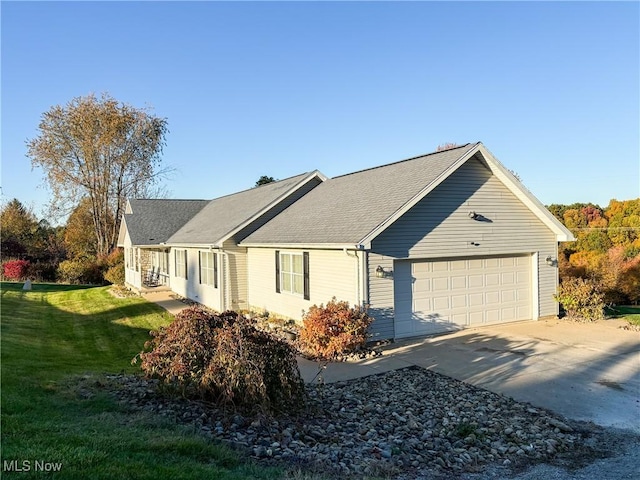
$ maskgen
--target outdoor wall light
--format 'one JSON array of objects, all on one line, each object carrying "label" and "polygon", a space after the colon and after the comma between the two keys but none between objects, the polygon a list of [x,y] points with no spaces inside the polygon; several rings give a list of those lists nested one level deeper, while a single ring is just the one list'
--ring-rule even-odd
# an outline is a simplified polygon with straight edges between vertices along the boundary
[{"label": "outdoor wall light", "polygon": [[555,261],[552,256],[547,256],[545,259],[546,263],[550,266],[554,266],[555,262]]},{"label": "outdoor wall light", "polygon": [[468,214],[469,218],[474,220],[478,219],[479,215],[474,211],[470,211]]},{"label": "outdoor wall light", "polygon": [[382,266],[378,265],[375,271],[376,273],[376,277],[380,278],[384,278],[386,274]]}]

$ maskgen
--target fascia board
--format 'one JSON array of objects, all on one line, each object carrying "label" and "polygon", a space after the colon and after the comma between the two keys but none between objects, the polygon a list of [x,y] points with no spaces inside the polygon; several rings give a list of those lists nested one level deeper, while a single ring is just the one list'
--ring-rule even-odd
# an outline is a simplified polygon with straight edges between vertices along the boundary
[{"label": "fascia board", "polygon": [[356,245],[352,243],[347,244],[335,243],[275,243],[270,244],[264,243],[241,243],[238,245],[242,247],[253,248],[292,249],[310,249],[341,250],[347,249],[348,250],[355,250],[360,251],[364,249],[360,245]]}]

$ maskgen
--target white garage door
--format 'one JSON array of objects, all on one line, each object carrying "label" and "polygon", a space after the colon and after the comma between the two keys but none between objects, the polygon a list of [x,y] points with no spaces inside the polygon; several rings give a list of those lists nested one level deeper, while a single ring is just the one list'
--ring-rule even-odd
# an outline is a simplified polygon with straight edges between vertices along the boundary
[{"label": "white garage door", "polygon": [[531,256],[495,257],[461,259],[438,261],[396,261],[394,270],[395,336],[399,338],[457,330],[463,327],[530,319],[532,315],[531,266]]}]

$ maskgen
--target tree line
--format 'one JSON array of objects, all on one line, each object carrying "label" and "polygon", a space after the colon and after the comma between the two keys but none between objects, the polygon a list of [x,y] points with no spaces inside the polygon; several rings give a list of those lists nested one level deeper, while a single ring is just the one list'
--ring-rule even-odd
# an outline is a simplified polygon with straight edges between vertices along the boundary
[{"label": "tree line", "polygon": [[601,295],[605,304],[637,304],[640,300],[640,198],[620,201],[613,198],[605,208],[592,203],[576,203],[569,205],[552,204],[548,207],[549,211],[565,225],[575,236],[576,242],[565,242],[560,244],[558,262],[561,282],[573,279],[581,279],[589,284],[589,295]]}]

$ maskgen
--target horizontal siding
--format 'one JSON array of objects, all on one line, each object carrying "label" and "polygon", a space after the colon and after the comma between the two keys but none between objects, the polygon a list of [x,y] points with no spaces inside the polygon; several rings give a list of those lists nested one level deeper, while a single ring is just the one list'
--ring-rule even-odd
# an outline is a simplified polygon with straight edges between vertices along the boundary
[{"label": "horizontal siding", "polygon": [[248,309],[248,289],[247,284],[248,280],[247,267],[247,248],[238,246],[231,240],[224,243],[223,249],[227,256],[229,272],[228,271],[229,289],[228,293],[231,304],[230,307],[233,310]]},{"label": "horizontal siding", "polygon": [[[557,241],[555,235],[477,159],[473,158],[461,167],[373,241],[370,270],[372,283],[375,276],[375,255],[402,259],[440,259],[462,257],[502,255],[530,255],[538,252],[539,316],[557,315],[557,304],[553,299],[557,283],[557,268],[547,265],[545,260],[548,255],[557,258]],[[371,286],[370,295],[372,305],[379,303],[386,305],[393,294],[392,282],[382,283],[376,290]],[[469,212],[476,212],[484,217],[484,221],[469,219]]]},{"label": "horizontal siding", "polygon": [[[172,248],[169,255],[170,273],[170,285],[172,290],[179,295],[190,299],[218,311],[221,310],[220,289],[212,286],[200,284],[199,265],[199,253],[200,249],[194,248],[187,248],[187,279],[176,277],[175,258],[175,250],[184,250],[180,248]],[[220,278],[222,270],[219,256],[218,271],[218,284],[219,288],[221,284]]]},{"label": "horizontal siding", "polygon": [[[309,272],[310,300],[305,300],[300,296],[275,292],[275,248],[248,248],[248,290],[250,306],[257,309],[263,309],[285,317],[300,320],[304,311],[314,304],[326,304],[334,296],[339,300],[346,300],[352,305],[357,304],[357,259],[339,250],[305,250],[309,252]],[[302,252],[303,250],[287,249],[278,249],[282,252]]]},{"label": "horizontal siding", "polygon": [[[370,332],[374,340],[390,339],[394,337],[394,283],[393,278],[394,258],[374,253],[369,253],[368,258],[368,273],[369,277],[368,288],[369,308],[367,313],[375,319],[370,328]],[[376,276],[376,270],[378,266],[382,266],[387,273],[385,277],[381,278]]]}]

